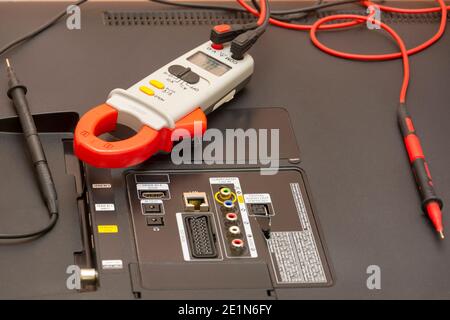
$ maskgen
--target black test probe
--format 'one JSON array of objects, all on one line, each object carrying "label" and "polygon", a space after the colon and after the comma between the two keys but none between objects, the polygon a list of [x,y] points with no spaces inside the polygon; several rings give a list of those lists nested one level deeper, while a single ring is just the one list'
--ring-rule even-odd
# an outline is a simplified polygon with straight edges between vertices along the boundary
[{"label": "black test probe", "polygon": [[39,136],[38,135],[35,123],[29,109],[26,97],[27,89],[18,79],[15,74],[8,59],[6,60],[9,88],[7,92],[8,97],[12,100],[19,118],[23,132],[36,174],[42,194],[47,205],[50,216],[50,221],[47,226],[39,230],[27,233],[19,234],[0,234],[0,239],[21,239],[40,236],[48,232],[55,226],[58,218],[57,193]]},{"label": "black test probe", "polygon": [[[50,221],[46,226],[39,230],[27,233],[19,234],[0,234],[0,240],[9,239],[24,239],[41,236],[53,229],[57,222],[59,216],[57,205],[57,195],[54,183],[45,156],[36,128],[33,118],[29,110],[27,101],[25,97],[27,88],[19,82],[12,69],[8,59],[6,60],[8,77],[9,77],[9,86],[8,95],[13,101],[21,123],[27,143],[39,181],[39,185],[50,214]],[[32,31],[9,43],[0,49],[0,56],[4,54],[9,50],[18,46],[35,37],[52,26],[63,17],[67,15],[67,10],[64,9],[51,19]],[[87,2],[87,0],[79,0],[72,5],[79,6]]]}]

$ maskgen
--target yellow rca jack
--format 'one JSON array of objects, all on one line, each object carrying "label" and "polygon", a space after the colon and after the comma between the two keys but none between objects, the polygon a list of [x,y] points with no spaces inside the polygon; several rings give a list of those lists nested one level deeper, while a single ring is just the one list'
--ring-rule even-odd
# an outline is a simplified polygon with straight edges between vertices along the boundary
[{"label": "yellow rca jack", "polygon": [[237,197],[236,195],[230,188],[226,187],[221,187],[218,192],[214,193],[214,197],[217,202],[222,205],[226,205],[228,208],[230,205],[230,203],[233,204],[237,201]]},{"label": "yellow rca jack", "polygon": [[219,194],[221,199],[226,200],[230,199],[232,195],[232,192],[230,188],[226,187],[222,187],[221,189],[220,187]]}]

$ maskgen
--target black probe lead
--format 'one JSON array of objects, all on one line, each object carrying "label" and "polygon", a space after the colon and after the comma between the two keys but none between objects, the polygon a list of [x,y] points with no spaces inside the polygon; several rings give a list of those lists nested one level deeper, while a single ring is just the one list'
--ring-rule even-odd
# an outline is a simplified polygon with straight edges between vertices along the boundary
[{"label": "black probe lead", "polygon": [[29,109],[26,97],[27,89],[18,79],[15,74],[8,59],[6,59],[7,71],[9,80],[8,82],[9,88],[7,93],[8,97],[12,100],[20,121],[30,154],[31,158],[38,180],[40,189],[45,200],[50,216],[50,222],[44,227],[38,230],[26,233],[16,234],[0,234],[0,239],[22,239],[40,236],[48,232],[55,226],[59,216],[58,214],[57,195],[56,190],[40,139],[38,135],[34,120]]},{"label": "black probe lead", "polygon": [[258,22],[259,26],[254,29],[246,31],[240,34],[232,40],[230,50],[232,54],[232,58],[239,60],[243,59],[245,54],[256,42],[263,33],[264,33],[268,26],[270,21],[270,11],[269,0],[260,0],[261,7],[260,14],[264,14],[262,22],[259,19]]},{"label": "black probe lead", "polygon": [[[9,234],[0,234],[0,240],[26,239],[41,236],[53,229],[58,220],[59,216],[56,199],[56,192],[48,166],[42,162],[36,163],[34,163],[39,179],[39,183],[43,194],[46,199],[46,203],[49,210],[50,220],[48,224],[42,228],[38,230],[25,233]],[[26,87],[20,84],[11,67],[8,59],[7,62],[7,68],[9,79],[10,88],[7,95],[15,96],[20,102],[18,103],[27,108],[19,107],[23,114],[23,118],[15,102],[15,104],[22,125],[22,117],[28,124],[30,129],[36,130],[32,116],[28,108],[25,96],[27,91]],[[67,14],[66,9],[51,19],[40,26],[36,29],[7,44],[0,49],[0,56],[13,48],[38,35],[52,26],[60,19]],[[36,133],[32,138],[26,137],[32,156],[41,155],[45,161],[45,155],[40,144],[39,138]],[[79,6],[89,0],[80,0],[72,4]],[[36,139],[40,146],[30,146],[30,144],[36,144],[29,141]],[[42,151],[42,154],[34,154],[35,151]],[[14,91],[10,84],[15,84]]]},{"label": "black probe lead", "polygon": [[180,7],[197,9],[214,10],[232,11],[237,12],[243,12],[247,13],[247,10],[243,9],[245,8],[220,5],[213,5],[203,4],[188,2],[179,2],[160,0],[148,0],[151,2],[167,5]]},{"label": "black probe lead", "polygon": [[[320,0],[317,4],[307,7],[299,8],[295,9],[279,10],[271,10],[271,17],[278,19],[282,16],[285,15],[289,16],[289,20],[292,20],[291,14],[302,13],[307,13],[319,10],[320,9],[352,3],[359,2],[362,0],[338,0],[334,1],[325,3]],[[188,2],[177,2],[165,0],[150,0],[148,1],[166,5],[168,5],[180,7],[197,9],[214,10],[218,10],[234,12],[243,12],[248,13],[248,11],[242,8],[238,7],[218,5],[211,5]],[[260,11],[259,5],[255,5],[254,8]],[[257,3],[256,1],[252,1],[253,4]],[[301,16],[296,18],[301,18]]]}]

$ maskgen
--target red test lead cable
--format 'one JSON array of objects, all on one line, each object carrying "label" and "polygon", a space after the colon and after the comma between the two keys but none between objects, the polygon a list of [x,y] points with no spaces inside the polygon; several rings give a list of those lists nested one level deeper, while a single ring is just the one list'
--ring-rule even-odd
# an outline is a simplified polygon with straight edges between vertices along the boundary
[{"label": "red test lead cable", "polygon": [[[374,4],[370,1],[362,1],[361,3],[367,7],[372,6],[378,7],[381,11],[409,14],[416,14],[436,12],[441,12],[441,18],[438,31],[428,40],[418,46],[411,49],[407,50],[404,43],[398,34],[391,28],[385,24],[374,20],[372,16],[348,15],[334,15],[323,18],[317,21],[312,25],[303,25],[288,23],[274,19],[270,19],[270,23],[280,27],[298,30],[310,30],[310,36],[313,43],[320,49],[328,54],[347,59],[365,61],[381,61],[402,58],[404,67],[404,75],[400,95],[400,102],[397,113],[399,125],[419,192],[421,197],[423,210],[427,213],[434,227],[442,239],[444,239],[441,209],[443,205],[442,201],[436,194],[428,165],[425,158],[420,142],[415,130],[412,119],[407,110],[406,105],[406,95],[410,76],[408,56],[415,54],[431,46],[441,38],[445,30],[447,21],[447,12],[448,8],[443,0],[437,0],[439,7],[434,8],[412,9],[407,9],[384,6]],[[382,28],[390,34],[399,45],[400,52],[387,54],[378,54],[366,55],[342,52],[330,48],[321,43],[317,38],[316,34],[317,30],[326,30],[343,28],[363,23],[367,21],[378,24]],[[242,0],[237,0],[242,6],[254,15],[258,15],[258,12]],[[351,20],[332,24],[324,24],[336,20]]]},{"label": "red test lead cable", "polygon": [[[387,25],[371,20],[379,25],[391,34],[398,44],[401,50],[400,55],[402,58],[404,66],[404,73],[403,82],[400,95],[400,101],[397,114],[399,125],[410,161],[411,167],[422,202],[422,209],[426,212],[434,227],[442,239],[444,238],[442,219],[442,212],[443,202],[436,194],[429,168],[424,155],[419,138],[416,133],[411,116],[409,114],[406,105],[406,96],[410,76],[408,55],[415,53],[423,49],[423,48],[414,52],[408,51],[400,37],[390,28]],[[317,29],[324,23],[335,20],[344,19],[351,19],[355,21],[362,18],[362,16],[334,15],[318,20],[312,27],[310,31],[310,36],[313,43],[319,48],[325,52],[342,58],[367,61],[386,60],[392,58],[393,54],[383,55],[361,55],[342,52],[328,48],[319,41],[316,36]],[[438,33],[423,45],[424,48],[436,42],[442,35],[446,26],[447,8],[443,0],[438,0],[442,14],[440,27]],[[364,17],[367,22],[371,17]]]},{"label": "red test lead cable", "polygon": [[[407,50],[408,55],[413,55],[429,47],[440,39],[445,31],[447,20],[447,10],[450,9],[450,6],[446,6],[444,0],[437,0],[439,7],[416,9],[407,9],[384,6],[372,3],[373,2],[364,0],[360,2],[365,6],[375,6],[386,12],[392,12],[406,14],[417,14],[437,12],[441,11],[442,13],[439,27],[437,32],[430,39],[415,47]],[[313,25],[305,25],[285,22],[271,18],[269,21],[272,25],[284,28],[302,31],[309,31]],[[329,30],[346,28],[360,24],[365,20],[355,20],[351,21],[342,22],[331,24],[319,25],[318,30]],[[397,53],[373,55],[368,55],[366,60],[379,61],[401,58],[400,52],[395,52]],[[255,16],[259,16],[259,12],[253,8],[243,0],[236,0],[240,5]],[[349,56],[348,59],[354,59],[353,57]]]}]

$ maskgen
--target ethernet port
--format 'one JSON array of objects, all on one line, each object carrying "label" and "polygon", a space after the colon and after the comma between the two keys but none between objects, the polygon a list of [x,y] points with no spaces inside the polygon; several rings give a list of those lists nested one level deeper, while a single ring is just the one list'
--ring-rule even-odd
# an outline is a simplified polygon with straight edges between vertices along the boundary
[{"label": "ethernet port", "polygon": [[196,192],[184,192],[183,195],[184,208],[186,212],[200,211],[205,212],[209,211],[209,205],[206,194],[205,192],[198,192],[194,191]]}]

